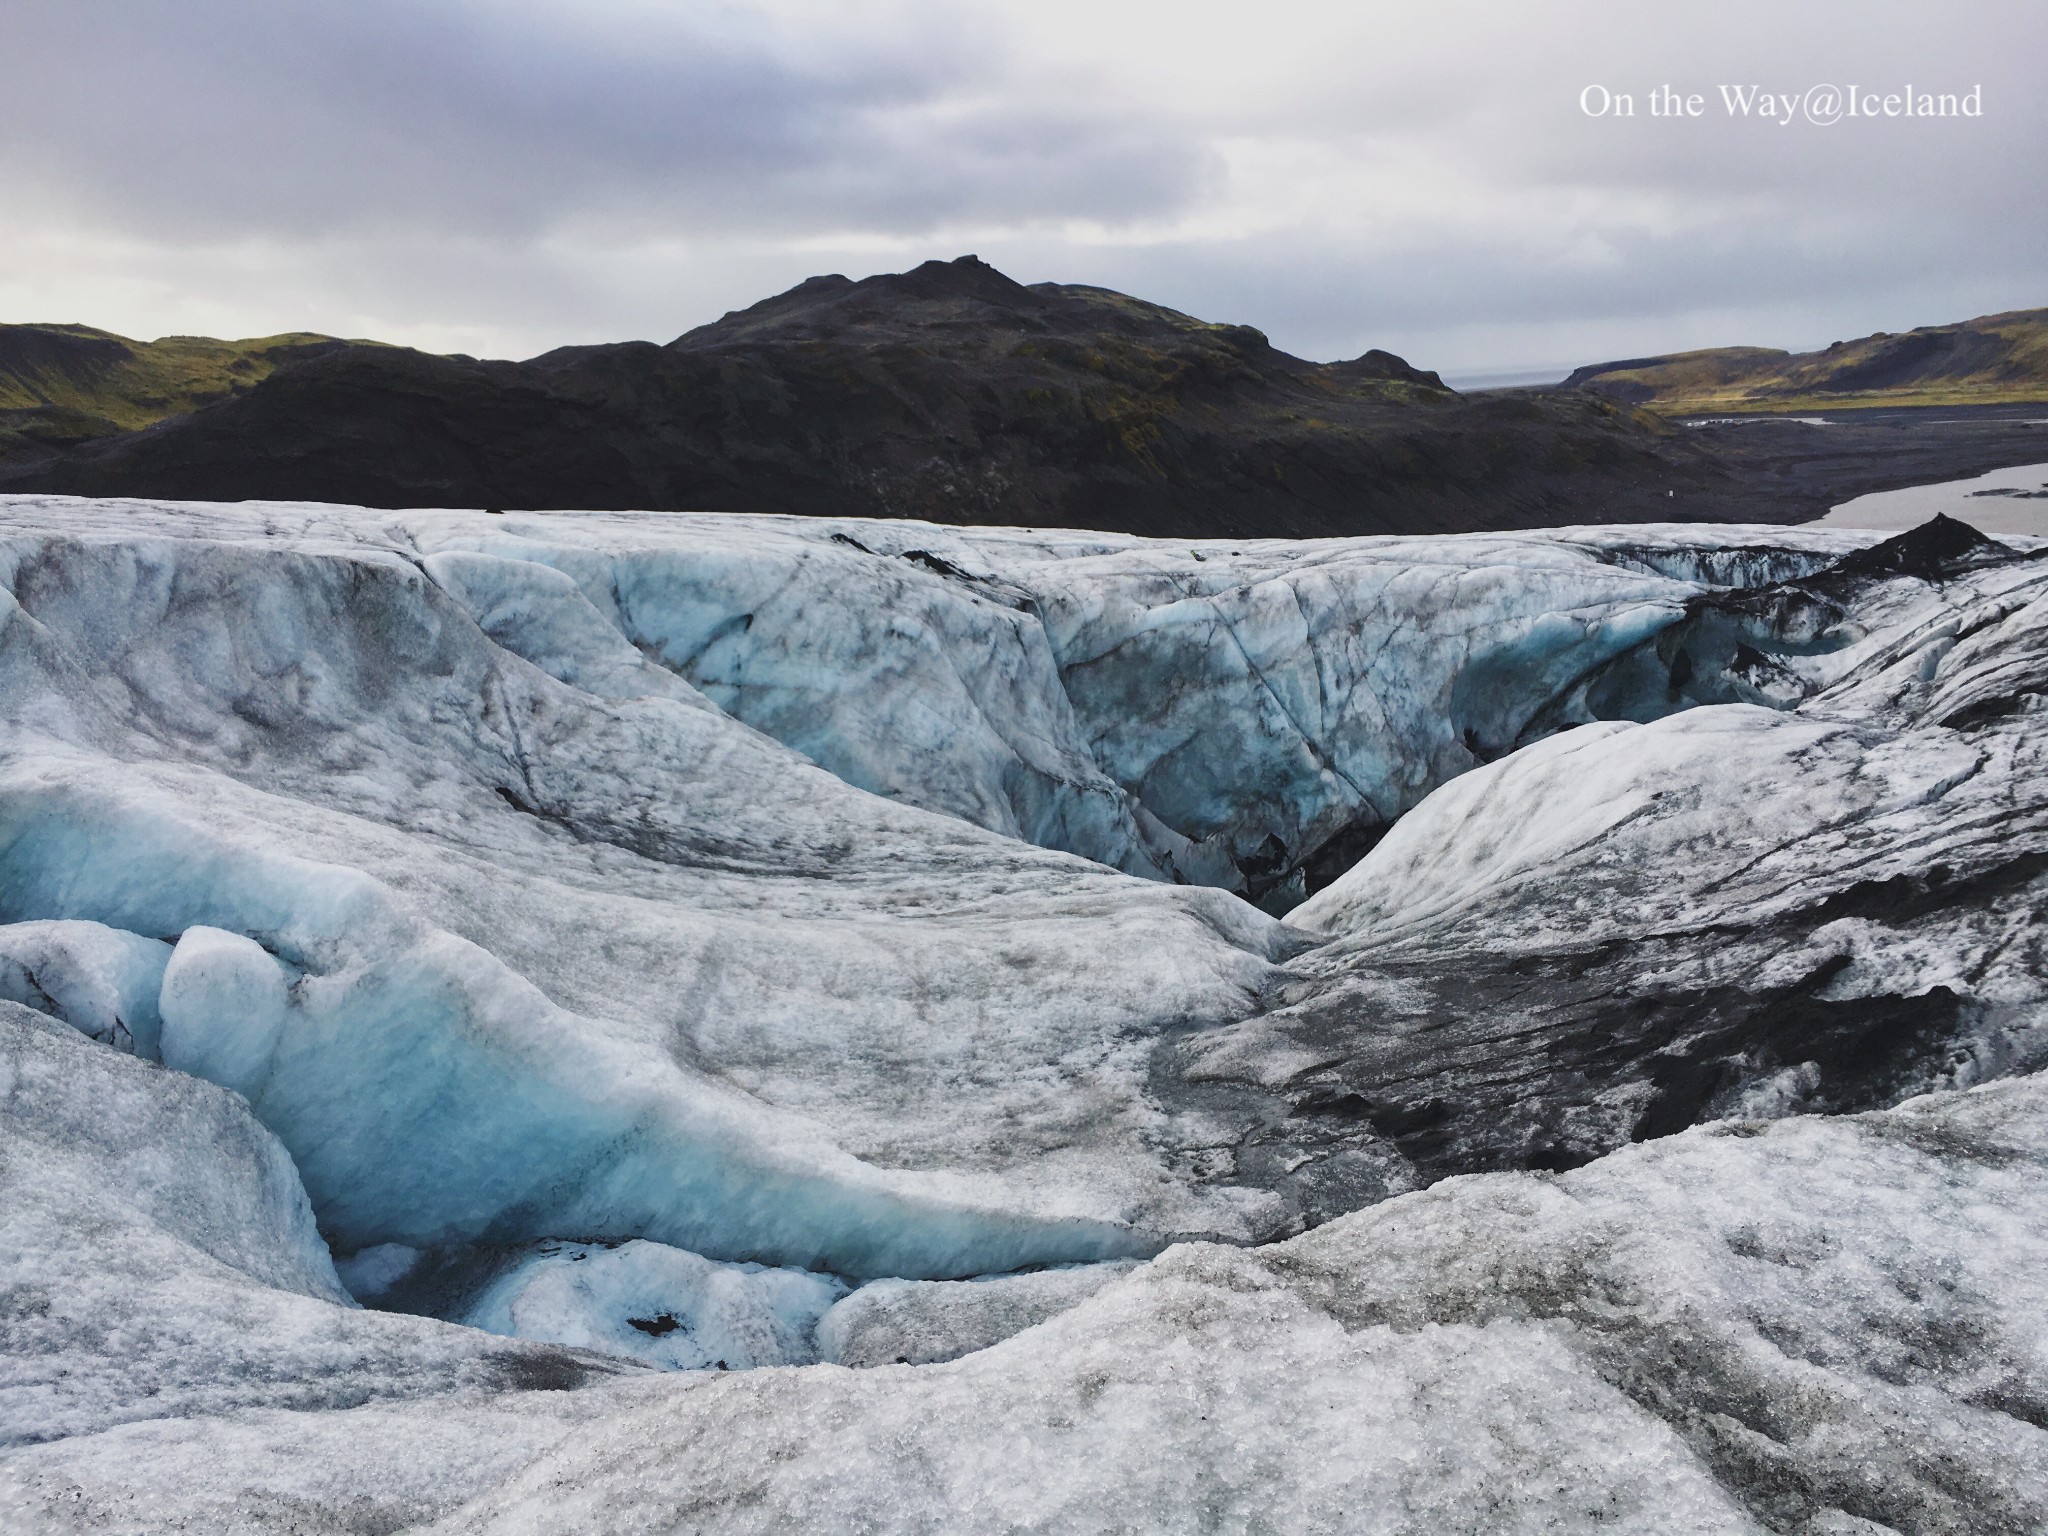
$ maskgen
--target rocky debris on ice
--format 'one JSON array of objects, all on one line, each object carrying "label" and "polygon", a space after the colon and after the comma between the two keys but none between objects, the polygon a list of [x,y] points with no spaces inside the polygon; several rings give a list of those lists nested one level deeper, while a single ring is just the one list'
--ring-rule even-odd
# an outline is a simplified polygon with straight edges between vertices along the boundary
[{"label": "rocky debris on ice", "polygon": [[[1231,1151],[1241,1175],[1277,1188],[1293,1178],[1312,1217],[1450,1173],[1497,1167],[1567,1167],[1627,1143],[1713,1117],[1859,1109],[2033,1068],[2048,1060],[2048,958],[2038,917],[2048,900],[2048,751],[2023,680],[2048,680],[2048,573],[2039,559],[1969,547],[1930,574],[1828,574],[1758,592],[1748,648],[1775,644],[1797,691],[1778,707],[1732,701],[1665,713],[1679,687],[1635,697],[1648,724],[1596,720],[1534,742],[1439,789],[1338,882],[1289,915],[1328,941],[1287,965],[1264,1013],[1162,1044],[1156,1090],[1259,1125]],[[1816,648],[1804,610],[1826,603],[1838,643]],[[1647,647],[1669,669],[1697,636],[1669,633]],[[1711,687],[1703,661],[1686,681]]]}]

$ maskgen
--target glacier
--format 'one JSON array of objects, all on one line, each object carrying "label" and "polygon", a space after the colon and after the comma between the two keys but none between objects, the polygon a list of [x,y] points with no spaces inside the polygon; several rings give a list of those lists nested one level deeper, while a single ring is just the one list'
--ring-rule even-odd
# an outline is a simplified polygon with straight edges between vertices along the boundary
[{"label": "glacier", "polygon": [[1266,1250],[1183,1244],[1060,1318],[953,1364],[799,1376],[758,1372],[663,1396],[567,1436],[518,1475],[446,1518],[445,1531],[670,1530],[679,1507],[701,1512],[701,1529],[1163,1529],[1453,1531],[2029,1531],[2048,1518],[2048,1354],[2041,1335],[2043,1097],[2034,1079],[1852,1118],[1730,1123],[1647,1144],[1555,1179],[1486,1174],[1396,1199]]},{"label": "glacier", "polygon": [[1078,533],[749,516],[420,512],[0,497],[0,1189],[6,1194],[0,1513],[51,1530],[243,1521],[247,1529],[666,1529],[687,1500],[701,1529],[1340,1528],[1364,1506],[1388,1529],[2034,1529],[2044,1451],[2038,1302],[2048,867],[2048,545],[1937,523],[1894,539],[1843,529],[1644,526],[1418,539],[1178,543]]},{"label": "glacier", "polygon": [[819,1322],[849,1288],[842,1282],[804,1270],[715,1263],[673,1247],[637,1240],[618,1245],[544,1244],[503,1267],[461,1315],[459,1321],[493,1333],[552,1342],[637,1358],[671,1369],[737,1369],[814,1363]]}]

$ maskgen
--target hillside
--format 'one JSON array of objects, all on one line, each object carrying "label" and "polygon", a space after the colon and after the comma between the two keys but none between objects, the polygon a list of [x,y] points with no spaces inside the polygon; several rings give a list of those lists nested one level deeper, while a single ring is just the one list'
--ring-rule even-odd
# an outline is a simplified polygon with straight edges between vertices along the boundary
[{"label": "hillside", "polygon": [[299,333],[236,341],[180,335],[142,343],[84,325],[0,325],[0,462],[140,428],[228,397],[259,383],[281,364],[348,346],[331,337]]},{"label": "hillside", "polygon": [[1663,414],[1776,412],[1886,406],[1952,406],[2048,401],[2048,308],[2004,313],[1897,334],[1881,332],[1805,354],[1751,347],[1720,348],[1599,364],[1577,369],[1564,383]]},{"label": "hillside", "polygon": [[[2044,311],[1844,345],[1807,358],[1741,347],[1579,370],[1576,388],[1459,393],[1388,352],[1319,364],[1278,351],[1255,328],[1209,322],[1100,287],[1018,283],[971,256],[862,280],[820,276],[673,340],[567,347],[521,362],[489,361],[316,336],[139,343],[76,325],[0,327],[0,491],[232,500],[310,500],[373,506],[718,510],[1086,528],[1179,538],[1431,533],[1649,520],[1797,523],[1867,491],[1954,478],[2044,457],[2029,407],[1978,405],[2040,377]],[[1664,417],[1901,404],[1940,398],[1945,410],[1847,411],[1826,429],[1677,428]]]},{"label": "hillside", "polygon": [[1073,526],[1179,536],[1429,532],[1654,517],[1728,517],[1741,487],[1721,464],[1655,419],[1595,396],[1462,396],[1384,351],[1329,365],[1288,356],[1250,327],[1214,324],[1096,287],[1019,284],[972,257],[859,281],[823,276],[662,345],[642,342],[566,348],[520,363],[433,356],[403,349],[322,343],[230,397],[122,436],[16,454],[0,464],[0,490],[217,499],[310,499],[371,505],[703,509],[932,518],[949,522]]}]

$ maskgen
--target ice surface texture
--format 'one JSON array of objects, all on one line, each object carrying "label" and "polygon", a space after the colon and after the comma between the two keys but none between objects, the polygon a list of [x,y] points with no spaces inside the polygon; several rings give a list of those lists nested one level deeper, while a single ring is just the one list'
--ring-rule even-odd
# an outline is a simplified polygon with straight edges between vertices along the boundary
[{"label": "ice surface texture", "polygon": [[0,1003],[0,1390],[0,1445],[97,1434],[125,1423],[257,1408],[347,1408],[379,1398],[578,1380],[592,1370],[565,1353],[431,1321],[359,1310],[339,1283],[291,1160],[239,1097],[210,1084],[117,1054],[18,1004]]},{"label": "ice surface texture", "polygon": [[2038,1322],[2048,1258],[2048,1097],[2032,1078],[1857,1118],[1720,1125],[1630,1150],[1566,1176],[1492,1175],[1444,1183],[1260,1251],[1180,1246],[1051,1323],[954,1364],[848,1373],[755,1374],[677,1391],[571,1436],[517,1477],[445,1522],[444,1532],[669,1531],[681,1512],[704,1530],[1237,1530],[1433,1532],[1859,1530],[2031,1532],[2048,1519],[2048,1352]]},{"label": "ice surface texture", "polygon": [[[164,1353],[225,1375],[215,1390],[303,1401],[216,1417],[149,1417],[0,1454],[0,1509],[28,1530],[405,1529],[440,1517],[440,1532],[1181,1530],[1453,1532],[1861,1530],[2027,1532],[2048,1518],[2048,1353],[2036,1321],[2048,1299],[2048,1104],[2035,1077],[1858,1116],[1717,1124],[1627,1150],[1567,1175],[1497,1174],[1444,1182],[1264,1249],[1180,1245],[1049,1322],[949,1365],[613,1375],[567,1390],[486,1393],[451,1367],[455,1341],[537,1350],[472,1330],[339,1308],[239,1340],[243,1320],[196,1310]],[[415,1355],[390,1355],[363,1408],[330,1408],[337,1384],[288,1377],[297,1339],[347,1359],[370,1324],[410,1334]],[[101,1259],[129,1239],[74,1231],[64,1240]],[[76,1266],[46,1283],[56,1311],[86,1282]],[[159,1071],[148,1091],[229,1097]],[[65,1029],[73,1056],[97,1049]]]},{"label": "ice surface texture", "polygon": [[[457,1521],[557,1529],[557,1476],[651,1525],[692,1498],[699,1526],[1339,1526],[1364,1507],[1391,1529],[1850,1527],[2025,1529],[2038,1522],[2038,1344],[1985,1317],[2039,1310],[2014,1254],[2039,1246],[2040,1107],[2024,1086],[1955,1092],[2042,1061],[2048,560],[1946,536],[1866,554],[1860,534],[1685,528],[1231,546],[758,518],[419,514],[0,501],[0,988],[43,1093],[6,1120],[10,1359],[7,1477],[35,1518],[216,1520],[235,1501],[314,1528],[399,1528],[486,1494],[581,1419],[603,1419]],[[326,1259],[373,1298],[469,1264],[470,1287],[441,1309],[529,1339],[354,1308]],[[193,1224],[100,1149],[173,1162],[224,1214]],[[1189,1238],[1279,1239],[1381,1201],[1279,1249],[1186,1248],[1127,1274],[1108,1266]],[[1807,1220],[1793,1257],[1713,1222]],[[1767,1116],[1876,1109],[1935,1088],[1934,1106],[1762,1129]],[[1374,1312],[1391,1273],[1438,1310]],[[934,1365],[715,1372],[813,1358]],[[1725,1115],[1754,1126],[1616,1149]],[[1880,1314],[1907,1354],[1849,1348]]]},{"label": "ice surface texture", "polygon": [[843,1283],[807,1271],[715,1263],[672,1247],[637,1240],[615,1247],[580,1244],[545,1244],[505,1268],[459,1319],[490,1332],[593,1349],[674,1369],[738,1369],[814,1362],[818,1322],[848,1290]]}]

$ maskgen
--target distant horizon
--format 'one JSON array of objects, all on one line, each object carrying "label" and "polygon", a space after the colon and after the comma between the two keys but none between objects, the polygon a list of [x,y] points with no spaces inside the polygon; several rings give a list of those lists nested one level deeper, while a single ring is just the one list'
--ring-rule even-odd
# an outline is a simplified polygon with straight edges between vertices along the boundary
[{"label": "distant horizon", "polygon": [[[2048,307],[2021,302],[1943,318],[1877,324],[1857,332],[1795,344],[1746,338],[1717,339],[1683,346],[1656,347],[1583,356],[1568,362],[1502,364],[1491,360],[1465,365],[1447,365],[1377,342],[1352,352],[1320,357],[1290,347],[1254,319],[1235,315],[1202,313],[1167,304],[1206,322],[1250,325],[1266,333],[1272,344],[1309,362],[1341,362],[1375,348],[1396,353],[1412,366],[1438,373],[1449,387],[1463,391],[1559,383],[1576,369],[1636,357],[1651,357],[1722,348],[1754,347],[1800,354],[1818,352],[1835,343],[1881,333],[1896,334],[1921,328],[1953,325],[1995,314]],[[80,326],[149,345],[182,338],[239,342],[286,334],[318,335],[338,340],[399,346],[443,356],[469,356],[488,361],[525,361],[563,347],[596,346],[646,341],[662,344],[819,277],[848,276],[853,281],[910,271],[927,260],[957,260],[963,254],[923,257],[904,265],[859,274],[819,271],[707,317],[686,323],[668,335],[581,337],[554,341],[533,351],[513,354],[419,345],[394,335],[350,334],[312,324],[232,334],[168,330],[151,337],[86,320],[0,319],[0,325]],[[1022,278],[1005,271],[1019,282],[1114,288],[1113,284],[1069,278]],[[1155,296],[1127,289],[1114,289],[1134,298],[1159,303]]]},{"label": "distant horizon", "polygon": [[[2048,308],[2048,301],[2032,302],[2023,297],[1936,319],[1883,317],[1863,327],[1798,341],[1768,340],[1749,335],[1700,338],[1696,327],[1686,327],[1690,339],[1665,345],[1654,343],[1576,354],[1572,360],[1547,364],[1502,364],[1482,352],[1457,363],[1443,363],[1385,340],[1368,339],[1355,350],[1330,352],[1289,345],[1277,328],[1252,315],[1207,312],[1168,302],[1167,306],[1212,322],[1248,325],[1262,331],[1276,347],[1311,362],[1340,362],[1374,349],[1394,352],[1413,365],[1437,371],[1446,381],[1488,379],[1501,388],[1551,375],[1558,381],[1577,368],[1636,356],[1660,356],[1730,347],[1759,347],[1797,354],[1822,351],[1831,344],[1871,335],[1955,324],[2000,313]],[[650,341],[660,345],[815,277],[833,274],[817,271],[741,302],[649,334],[566,333],[525,350],[490,349],[446,344],[412,326],[373,333],[301,320],[252,329],[164,330],[148,335],[149,327],[128,327],[80,317],[54,319],[29,313],[0,318],[0,325],[76,325],[148,344],[183,337],[233,341],[296,333],[399,346],[443,356],[467,355],[484,360],[523,361],[563,347]],[[1163,304],[1158,296],[1105,281],[1055,277],[1034,277],[1018,281],[1101,287]],[[920,263],[915,258],[902,267],[879,268],[860,277],[907,271]]]}]

